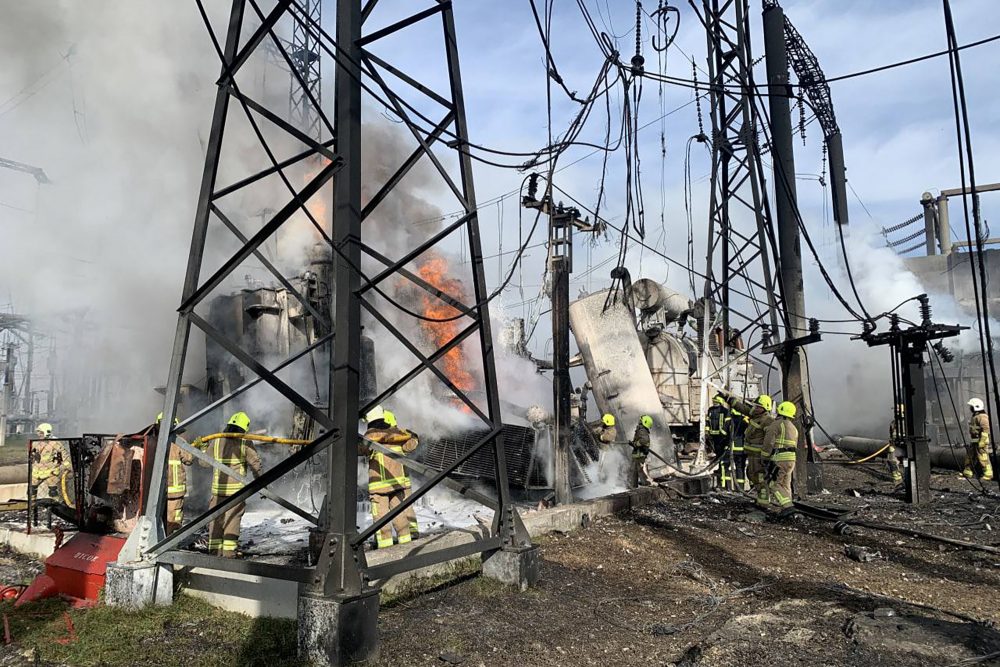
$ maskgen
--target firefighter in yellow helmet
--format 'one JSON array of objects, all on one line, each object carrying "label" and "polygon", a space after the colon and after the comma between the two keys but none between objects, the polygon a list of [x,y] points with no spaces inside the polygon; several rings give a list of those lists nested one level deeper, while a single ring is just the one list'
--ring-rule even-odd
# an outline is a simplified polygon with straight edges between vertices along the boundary
[{"label": "firefighter in yellow helmet", "polygon": [[653,425],[653,418],[649,415],[642,415],[635,429],[633,437],[629,444],[632,449],[632,464],[629,482],[630,489],[640,485],[650,485],[650,479],[646,463],[651,449],[650,431]]},{"label": "firefighter in yellow helmet", "polygon": [[767,477],[772,503],[785,511],[793,506],[792,486],[793,473],[795,467],[798,432],[794,422],[797,409],[793,402],[784,401],[777,406],[778,418],[772,421],[764,431],[761,455],[766,462]]},{"label": "firefighter in yellow helmet", "polygon": [[[191,466],[194,460],[193,455],[183,449],[171,440],[168,456],[166,495],[165,529],[167,536],[178,530],[183,521],[183,510],[187,492],[187,467]],[[153,438],[157,438],[163,417],[162,412],[157,415],[155,423],[155,429],[150,433]],[[177,425],[179,421],[176,417],[173,424]]]},{"label": "firefighter in yellow helmet", "polygon": [[[369,459],[369,481],[368,486],[373,520],[377,520],[402,503],[410,494],[411,483],[402,462],[406,455],[413,452],[419,446],[416,435],[398,427],[395,414],[377,405],[364,416],[368,427],[359,445],[359,454]],[[393,528],[398,544],[406,544],[420,535],[415,511],[411,504],[388,525],[379,530],[376,535],[377,549],[393,546]],[[367,446],[367,441],[378,443],[389,449],[395,454],[391,456]]]},{"label": "firefighter in yellow helmet", "polygon": [[71,469],[68,453],[63,446],[61,441],[52,439],[53,427],[48,423],[41,423],[36,428],[35,433],[36,439],[32,445],[32,471],[31,480],[33,496],[36,501],[41,500],[47,503],[61,498],[60,486],[62,475]]},{"label": "firefighter in yellow helmet", "polygon": [[611,413],[605,413],[598,424],[592,426],[591,431],[598,444],[604,446],[614,443],[617,438],[616,419]]},{"label": "firefighter in yellow helmet", "polygon": [[712,401],[712,405],[707,409],[705,419],[706,439],[712,449],[714,457],[718,458],[723,457],[719,467],[719,476],[720,488],[727,488],[732,480],[732,471],[728,460],[724,457],[728,456],[728,448],[730,437],[730,408],[724,396],[717,394]]},{"label": "firefighter in yellow helmet", "polygon": [[744,451],[747,462],[747,475],[758,506],[764,508],[769,507],[770,497],[768,484],[765,479],[764,461],[761,457],[765,430],[770,426],[774,419],[771,413],[773,402],[770,396],[766,394],[759,395],[752,405],[726,391],[720,391],[723,396],[727,397],[732,408],[747,416],[747,424],[744,436]]},{"label": "firefighter in yellow helmet", "polygon": [[[214,460],[224,465],[245,478],[249,469],[255,478],[261,474],[262,467],[259,455],[251,442],[239,437],[228,437],[214,440],[210,446]],[[236,556],[240,531],[240,525],[245,509],[245,502],[240,502],[214,518],[210,523],[208,545],[209,553],[231,559]],[[243,481],[213,467],[213,478],[209,508],[214,508],[230,496],[234,495],[244,487]],[[237,412],[230,418],[224,433],[245,434],[249,431],[250,417],[244,412]]]},{"label": "firefighter in yellow helmet", "polygon": [[993,479],[993,472],[989,454],[990,423],[983,401],[978,398],[972,398],[967,402],[970,409],[969,429],[970,441],[964,462],[963,475],[970,478],[974,476],[974,466],[978,462],[978,468],[981,473],[981,479],[988,481]]}]

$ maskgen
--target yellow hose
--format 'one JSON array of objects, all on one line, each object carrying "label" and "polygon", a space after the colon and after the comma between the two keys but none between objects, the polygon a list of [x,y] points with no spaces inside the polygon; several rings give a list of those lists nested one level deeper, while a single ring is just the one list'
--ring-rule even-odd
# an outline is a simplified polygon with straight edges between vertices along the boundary
[{"label": "yellow hose", "polygon": [[63,500],[68,507],[72,509],[76,509],[74,502],[70,500],[69,493],[67,486],[67,481],[71,471],[65,471],[61,477],[61,489]]},{"label": "yellow hose", "polygon": [[280,438],[274,436],[236,433],[217,433],[200,437],[191,442],[192,446],[200,448],[205,447],[208,441],[229,438],[236,438],[268,443],[292,445],[304,445],[309,444],[312,440],[284,438]]},{"label": "yellow hose", "polygon": [[849,461],[848,464],[858,464],[866,462],[878,456],[883,453],[892,446],[892,442],[886,444],[883,448],[872,454],[864,458],[857,460],[853,461]]}]

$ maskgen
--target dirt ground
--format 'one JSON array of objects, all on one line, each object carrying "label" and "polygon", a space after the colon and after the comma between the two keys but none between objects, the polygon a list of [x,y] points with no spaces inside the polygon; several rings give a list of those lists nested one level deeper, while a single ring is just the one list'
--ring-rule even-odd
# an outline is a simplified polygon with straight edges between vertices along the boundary
[{"label": "dirt ground", "polygon": [[[669,501],[622,516],[599,521],[587,530],[543,540],[541,578],[538,587],[522,595],[477,577],[382,609],[380,624],[383,656],[376,665],[628,665],[727,666],[750,664],[817,667],[822,665],[893,666],[972,664],[964,661],[997,654],[974,664],[1000,664],[1000,609],[995,592],[1000,580],[1000,555],[961,549],[895,534],[861,529],[848,536],[834,534],[831,523],[807,518],[795,521],[760,520],[746,499],[727,493],[695,499]],[[986,544],[1000,542],[991,529],[1000,523],[1000,497],[984,497],[957,476],[935,476],[936,499],[933,508],[913,509],[891,494],[892,486],[877,465],[854,467],[826,466],[826,486],[835,493],[814,497],[817,501],[859,508],[859,519],[910,525],[925,531]],[[848,544],[879,552],[876,560],[860,563],[844,555]]]},{"label": "dirt ground", "polygon": [[[897,534],[858,528],[848,536],[835,533],[832,522],[806,518],[794,520],[758,515],[746,497],[716,493],[697,498],[669,500],[626,515],[599,520],[586,529],[541,539],[541,578],[537,587],[522,593],[474,575],[421,594],[384,602],[380,617],[381,655],[372,666],[646,665],[704,667],[749,665],[836,666],[1000,665],[1000,606],[995,599],[1000,577],[1000,553],[964,549]],[[10,610],[16,644],[0,649],[0,664],[85,665],[180,664],[230,665],[294,663],[294,622],[282,622],[265,629],[240,616],[212,610],[188,598],[141,621],[141,631],[150,641],[116,642],[124,620],[114,609],[72,613],[83,646],[56,644],[66,633],[59,609],[37,630]],[[824,469],[828,493],[810,500],[855,509],[858,519],[901,525],[985,545],[1000,544],[1000,494],[985,495],[955,474],[934,476],[935,499],[931,507],[913,508],[902,502],[878,464],[855,466],[831,464]],[[24,559],[0,553],[0,580],[22,581],[34,572]],[[846,556],[846,547],[864,547],[875,559],[862,563]],[[173,638],[162,658],[155,653],[158,635]]]}]

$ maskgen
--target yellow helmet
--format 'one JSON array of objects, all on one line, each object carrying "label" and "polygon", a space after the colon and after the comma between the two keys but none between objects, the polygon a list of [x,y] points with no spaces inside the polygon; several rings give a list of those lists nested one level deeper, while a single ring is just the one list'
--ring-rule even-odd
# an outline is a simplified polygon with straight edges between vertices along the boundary
[{"label": "yellow helmet", "polygon": [[[155,422],[158,427],[161,423],[164,415],[161,411],[157,416]],[[179,418],[175,417],[173,421],[175,426],[179,425]]]},{"label": "yellow helmet", "polygon": [[614,416],[609,413],[607,413],[602,416],[602,423],[606,426],[611,427],[615,426],[615,420]]},{"label": "yellow helmet", "polygon": [[250,423],[250,417],[243,411],[234,413],[228,422],[228,425],[233,425],[239,427],[244,431],[248,431]]},{"label": "yellow helmet", "polygon": [[47,423],[41,423],[36,427],[35,432],[40,435],[44,438],[50,438],[53,432],[53,428],[51,424]]},{"label": "yellow helmet", "polygon": [[789,401],[782,401],[777,408],[777,414],[784,417],[791,419],[796,416],[797,410],[795,404]]},{"label": "yellow helmet", "polygon": [[728,404],[727,403],[725,399],[721,394],[717,394],[713,399],[713,403],[714,402],[720,405],[726,406]]},{"label": "yellow helmet", "polygon": [[387,410],[383,410],[382,419],[391,427],[397,427],[397,421],[395,415],[391,411]]},{"label": "yellow helmet", "polygon": [[648,429],[653,426],[653,420],[651,416],[647,415],[642,415],[640,418],[641,425]]},{"label": "yellow helmet", "polygon": [[756,403],[770,413],[773,405],[773,401],[770,395],[765,394],[761,394],[756,398]]},{"label": "yellow helmet", "polygon": [[377,420],[384,419],[385,412],[381,405],[377,405],[367,412],[364,417],[364,422],[369,423]]}]

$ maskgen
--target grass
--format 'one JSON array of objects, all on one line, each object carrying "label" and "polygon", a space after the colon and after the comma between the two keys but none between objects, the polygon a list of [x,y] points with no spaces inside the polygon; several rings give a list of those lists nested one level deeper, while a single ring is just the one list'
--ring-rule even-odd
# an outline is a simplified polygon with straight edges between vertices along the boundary
[{"label": "grass", "polygon": [[7,436],[4,447],[0,447],[0,466],[27,463],[27,436],[23,434]]},{"label": "grass", "polygon": [[[304,664],[296,658],[296,621],[281,619],[255,619],[237,613],[222,611],[190,596],[179,595],[172,606],[150,608],[135,613],[104,606],[88,610],[71,610],[61,600],[48,600],[14,609],[11,603],[0,604],[0,611],[8,617],[13,641],[19,650],[34,649],[37,661],[75,666],[114,667],[137,665],[157,665],[163,667],[222,667],[250,665],[287,666]],[[69,637],[65,614],[71,618],[77,639],[64,643],[58,640]]]}]

